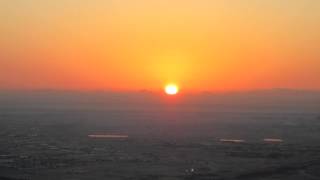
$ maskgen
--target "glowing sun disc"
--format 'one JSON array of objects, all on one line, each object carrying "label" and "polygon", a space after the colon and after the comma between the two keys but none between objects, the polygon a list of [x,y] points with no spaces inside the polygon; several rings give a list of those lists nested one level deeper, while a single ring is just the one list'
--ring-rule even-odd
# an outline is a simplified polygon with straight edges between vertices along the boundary
[{"label": "glowing sun disc", "polygon": [[179,91],[179,90],[178,86],[173,84],[168,84],[170,85],[166,85],[165,88],[165,93],[169,95],[176,95]]}]

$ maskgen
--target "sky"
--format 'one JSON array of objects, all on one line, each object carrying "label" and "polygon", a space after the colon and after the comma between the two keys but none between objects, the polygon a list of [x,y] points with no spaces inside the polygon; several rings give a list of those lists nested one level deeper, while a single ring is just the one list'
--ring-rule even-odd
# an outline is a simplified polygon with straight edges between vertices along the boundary
[{"label": "sky", "polygon": [[320,90],[320,0],[243,0],[239,1],[227,0],[101,0],[57,0],[53,1],[33,0],[0,0],[0,89],[52,89],[133,91],[138,90],[158,90],[168,83],[177,83],[184,91],[230,91],[277,88],[310,89]]}]

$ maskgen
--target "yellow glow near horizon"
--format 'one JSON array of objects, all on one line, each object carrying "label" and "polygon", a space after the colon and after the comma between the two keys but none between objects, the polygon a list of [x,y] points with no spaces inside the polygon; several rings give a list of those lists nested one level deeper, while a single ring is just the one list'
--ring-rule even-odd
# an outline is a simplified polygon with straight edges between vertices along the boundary
[{"label": "yellow glow near horizon", "polygon": [[169,84],[165,86],[165,93],[169,95],[176,95],[179,91],[179,87],[177,85],[173,84]]}]

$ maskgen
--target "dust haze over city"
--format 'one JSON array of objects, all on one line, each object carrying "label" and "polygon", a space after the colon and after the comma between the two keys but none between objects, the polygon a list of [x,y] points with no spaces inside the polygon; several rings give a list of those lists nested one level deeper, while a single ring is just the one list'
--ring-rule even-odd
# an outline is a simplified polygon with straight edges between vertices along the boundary
[{"label": "dust haze over city", "polygon": [[10,1],[0,1],[0,180],[90,180],[94,179],[121,180],[257,180],[309,180],[320,179],[320,50],[320,2],[313,0],[280,0],[276,1],[258,0],[247,1],[169,0],[158,1],[140,0],[103,1],[69,0],[46,1],[36,0]]}]

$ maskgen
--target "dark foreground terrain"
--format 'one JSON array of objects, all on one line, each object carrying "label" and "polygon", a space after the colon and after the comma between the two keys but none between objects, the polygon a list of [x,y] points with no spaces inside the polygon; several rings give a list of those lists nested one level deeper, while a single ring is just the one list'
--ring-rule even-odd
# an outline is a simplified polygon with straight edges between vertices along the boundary
[{"label": "dark foreground terrain", "polygon": [[70,108],[75,106],[55,108],[57,105],[37,107],[19,106],[4,98],[0,113],[0,180],[39,180],[50,179],[76,180],[80,179],[137,180],[204,180],[221,179],[284,180],[311,180],[320,179],[320,112],[317,112],[317,103],[308,106],[299,104],[274,109],[269,106],[260,106],[260,109],[248,107],[244,109],[227,107],[214,109],[215,105],[205,108],[174,107],[160,106],[145,108],[100,108],[84,107]]}]

